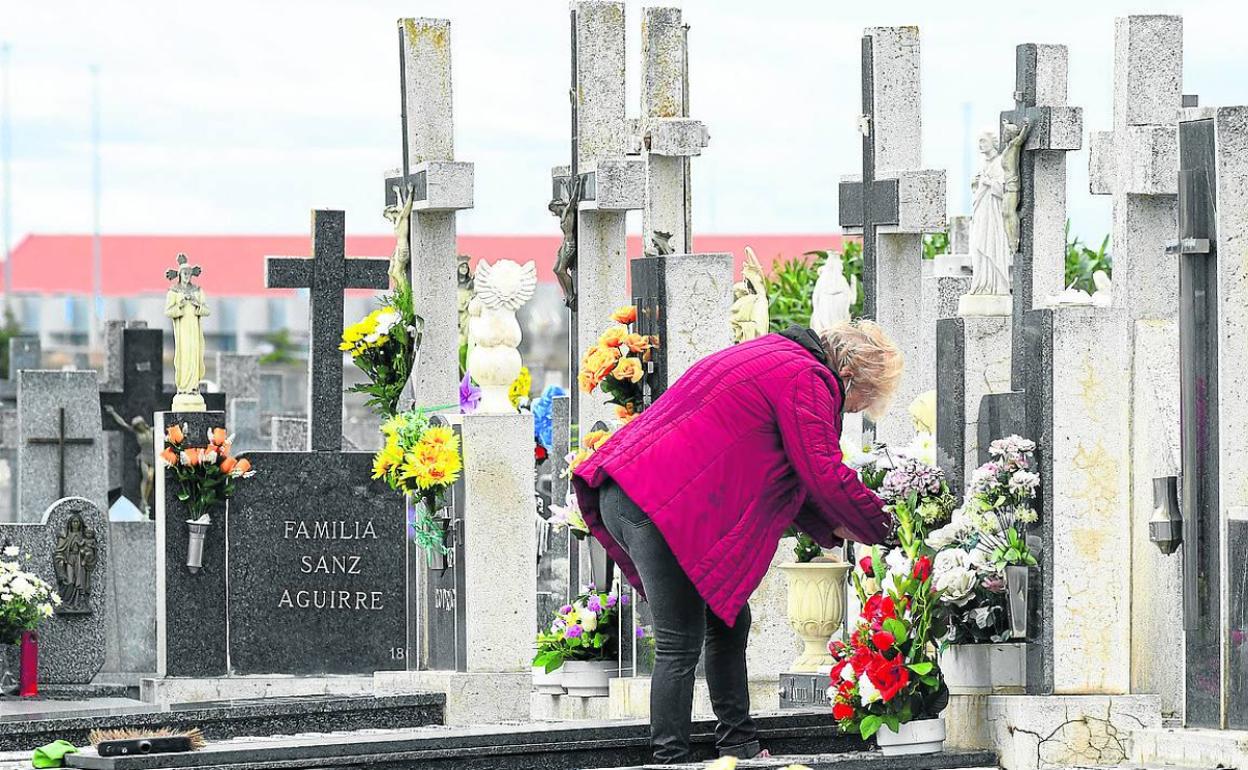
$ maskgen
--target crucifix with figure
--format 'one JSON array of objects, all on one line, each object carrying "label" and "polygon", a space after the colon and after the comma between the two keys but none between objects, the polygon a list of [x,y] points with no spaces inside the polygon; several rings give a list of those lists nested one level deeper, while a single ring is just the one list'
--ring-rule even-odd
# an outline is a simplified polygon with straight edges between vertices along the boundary
[{"label": "crucifix with figure", "polygon": [[312,258],[266,256],[266,288],[309,288],[309,309],[310,313],[308,439],[311,451],[342,451],[342,412],[343,358],[338,346],[344,327],[344,291],[353,288],[383,290],[389,285],[389,260],[374,258],[348,258],[345,253],[345,216],[343,211],[315,210],[312,214]]}]

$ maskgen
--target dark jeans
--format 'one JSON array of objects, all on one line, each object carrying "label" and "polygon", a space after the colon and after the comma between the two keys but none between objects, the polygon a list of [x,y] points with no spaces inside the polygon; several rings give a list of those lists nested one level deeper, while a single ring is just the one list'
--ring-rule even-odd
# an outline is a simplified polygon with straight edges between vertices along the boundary
[{"label": "dark jeans", "polygon": [[656,653],[651,695],[651,737],[656,762],[667,764],[690,761],[691,717],[696,669],[705,639],[706,675],[712,706],[718,721],[716,736],[719,753],[749,758],[760,752],[755,725],[750,716],[746,653],[751,616],[747,605],[731,628],[711,612],[677,561],[661,533],[644,513],[618,486],[609,481],[600,489],[600,507],[603,524],[632,560],[642,580],[653,616]]}]

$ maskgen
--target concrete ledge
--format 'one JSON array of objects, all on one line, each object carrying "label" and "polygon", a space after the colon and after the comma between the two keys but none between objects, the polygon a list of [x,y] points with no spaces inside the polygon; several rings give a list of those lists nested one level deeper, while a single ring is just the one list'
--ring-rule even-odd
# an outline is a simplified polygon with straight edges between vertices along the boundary
[{"label": "concrete ledge", "polygon": [[1041,768],[1089,765],[1110,766],[1126,762],[1131,756],[1132,735],[1141,730],[1161,727],[1161,703],[1158,695],[1085,695],[1015,696],[969,695],[952,697],[946,713],[947,746],[990,750],[999,754],[1001,770],[1037,770]]},{"label": "concrete ledge", "polygon": [[470,673],[439,671],[387,671],[375,673],[372,680],[376,694],[444,693],[446,697],[445,725],[484,725],[529,720],[532,672],[513,673]]},{"label": "concrete ledge", "polygon": [[140,699],[147,703],[163,704],[319,695],[372,695],[374,679],[370,676],[343,676],[303,677],[267,675],[207,678],[143,678],[140,683]]},{"label": "concrete ledge", "polygon": [[[607,715],[609,719],[649,719],[650,713],[651,681],[650,677],[627,677],[612,680]],[[750,681],[750,692],[751,710],[755,713],[776,711],[779,704],[779,682],[775,679],[760,679]],[[695,684],[693,712],[693,719],[715,719],[705,679],[698,679]]]},{"label": "concrete ledge", "polygon": [[1248,767],[1248,731],[1242,731],[1188,728],[1182,729],[1167,729],[1150,728],[1133,731],[1130,760],[1134,763],[1167,764],[1207,767]]},{"label": "concrete ledge", "polygon": [[580,697],[564,695],[559,696],[537,693],[530,693],[530,718],[534,721],[573,721],[577,720],[600,721],[609,719],[609,711],[610,697]]}]

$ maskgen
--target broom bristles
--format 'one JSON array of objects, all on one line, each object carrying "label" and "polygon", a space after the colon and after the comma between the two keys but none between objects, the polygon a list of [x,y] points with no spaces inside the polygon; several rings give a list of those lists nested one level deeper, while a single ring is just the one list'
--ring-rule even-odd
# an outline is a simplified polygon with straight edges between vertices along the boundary
[{"label": "broom bristles", "polygon": [[109,741],[164,737],[186,737],[190,739],[192,750],[199,750],[207,744],[201,729],[193,728],[184,731],[167,728],[143,729],[125,728],[123,729],[93,730],[87,738],[92,746],[98,746],[101,742]]}]

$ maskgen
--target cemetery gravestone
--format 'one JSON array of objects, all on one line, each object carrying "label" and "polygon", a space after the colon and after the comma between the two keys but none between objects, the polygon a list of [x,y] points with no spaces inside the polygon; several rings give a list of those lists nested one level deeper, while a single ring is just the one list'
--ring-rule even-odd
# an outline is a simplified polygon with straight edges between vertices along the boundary
[{"label": "cemetery gravestone", "polygon": [[941,231],[945,226],[945,172],[920,169],[921,125],[918,27],[880,27],[867,29],[862,39],[862,84],[863,112],[859,123],[863,138],[862,174],[844,178],[839,187],[839,216],[841,227],[863,233],[863,315],[882,324],[900,348],[908,365],[895,399],[897,406],[877,425],[877,438],[888,443],[908,441],[913,429],[906,408],[916,396],[935,387],[935,355],[922,324],[922,233]]},{"label": "cemetery gravestone", "polygon": [[99,411],[96,373],[92,371],[60,371],[26,370],[19,373],[18,442],[19,490],[18,521],[36,521],[55,500],[68,496],[84,497],[104,510],[107,502],[106,477],[99,431]]},{"label": "cemetery gravestone", "polygon": [[48,684],[87,684],[100,671],[105,659],[105,626],[109,608],[106,601],[109,585],[109,539],[106,517],[95,503],[79,496],[59,499],[44,511],[36,523],[0,524],[0,547],[16,544],[30,560],[22,565],[53,586],[63,598],[63,603],[56,613],[42,624],[39,631],[39,681]]},{"label": "cemetery gravestone", "polygon": [[17,372],[28,369],[42,369],[42,352],[40,338],[34,335],[16,335],[8,340],[9,354],[8,377],[0,381],[0,401],[15,402],[17,397]]}]

